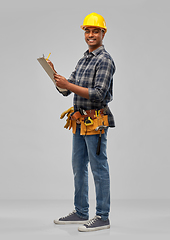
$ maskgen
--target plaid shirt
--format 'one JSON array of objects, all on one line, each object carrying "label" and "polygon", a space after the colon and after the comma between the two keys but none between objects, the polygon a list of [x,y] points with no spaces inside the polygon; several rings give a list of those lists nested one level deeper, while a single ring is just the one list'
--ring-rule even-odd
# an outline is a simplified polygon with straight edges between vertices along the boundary
[{"label": "plaid shirt", "polygon": [[[68,80],[69,82],[77,85],[83,87],[88,88],[89,92],[89,99],[86,99],[74,93],[74,102],[73,100],[74,107],[74,111],[78,111],[80,107],[85,110],[96,109],[101,109],[108,105],[109,102],[113,100],[113,75],[115,71],[115,66],[113,60],[109,54],[105,49],[103,45],[90,53],[88,50],[85,52],[83,57],[79,60],[75,69]],[[115,125],[113,115],[108,107],[107,113],[108,115],[109,127],[114,127]],[[67,96],[72,92],[68,90],[69,91],[62,92],[63,96]]]}]

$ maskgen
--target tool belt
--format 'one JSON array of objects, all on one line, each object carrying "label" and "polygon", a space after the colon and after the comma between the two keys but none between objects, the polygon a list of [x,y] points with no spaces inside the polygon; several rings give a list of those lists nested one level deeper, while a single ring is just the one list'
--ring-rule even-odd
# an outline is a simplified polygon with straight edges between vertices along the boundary
[{"label": "tool belt", "polygon": [[78,111],[71,115],[70,120],[70,127],[72,127],[72,131],[74,134],[76,133],[77,121],[81,124],[81,128],[80,135],[93,135],[102,133],[103,135],[104,131],[103,129],[101,133],[100,130],[94,130],[98,127],[102,125],[108,126],[108,116],[106,113],[106,108],[102,108],[104,109],[96,110],[87,110],[82,114]]}]

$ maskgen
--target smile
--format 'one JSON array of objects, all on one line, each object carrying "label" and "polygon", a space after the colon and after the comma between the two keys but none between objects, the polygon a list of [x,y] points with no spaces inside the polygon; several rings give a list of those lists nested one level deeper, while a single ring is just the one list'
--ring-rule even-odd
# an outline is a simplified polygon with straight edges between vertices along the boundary
[{"label": "smile", "polygon": [[88,39],[89,42],[93,43],[95,40],[96,39]]}]

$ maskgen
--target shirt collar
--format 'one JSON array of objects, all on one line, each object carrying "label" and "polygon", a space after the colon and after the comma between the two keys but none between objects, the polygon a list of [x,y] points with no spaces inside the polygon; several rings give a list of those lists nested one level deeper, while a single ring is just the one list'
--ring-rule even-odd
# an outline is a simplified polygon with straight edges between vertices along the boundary
[{"label": "shirt collar", "polygon": [[92,55],[96,56],[97,55],[102,51],[104,50],[104,45],[101,46],[92,52],[90,54],[88,49],[84,54],[84,56],[87,56],[85,57]]}]

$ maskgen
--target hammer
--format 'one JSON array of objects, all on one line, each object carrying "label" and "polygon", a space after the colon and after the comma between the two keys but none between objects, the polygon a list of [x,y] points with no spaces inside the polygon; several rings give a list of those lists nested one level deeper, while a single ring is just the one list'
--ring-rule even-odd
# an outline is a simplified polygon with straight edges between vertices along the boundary
[{"label": "hammer", "polygon": [[98,126],[95,130],[97,131],[100,130],[100,133],[98,141],[97,149],[96,154],[99,155],[100,153],[101,140],[101,136],[102,130],[107,128],[108,127],[104,125],[100,125],[102,126]]}]

